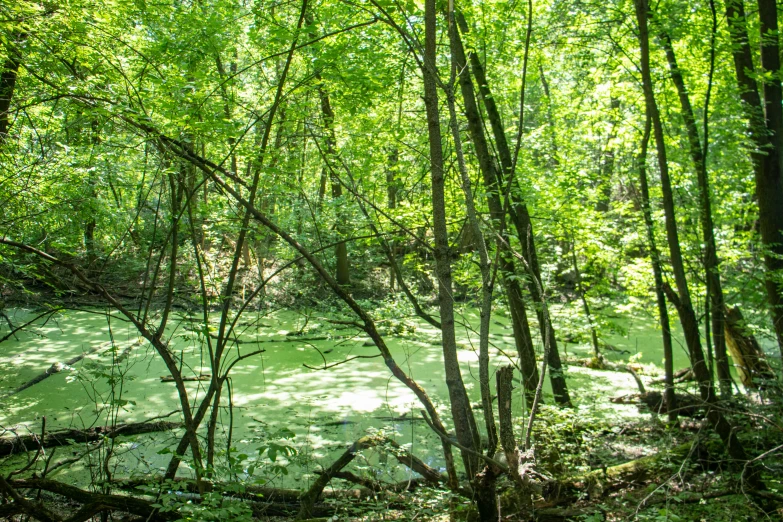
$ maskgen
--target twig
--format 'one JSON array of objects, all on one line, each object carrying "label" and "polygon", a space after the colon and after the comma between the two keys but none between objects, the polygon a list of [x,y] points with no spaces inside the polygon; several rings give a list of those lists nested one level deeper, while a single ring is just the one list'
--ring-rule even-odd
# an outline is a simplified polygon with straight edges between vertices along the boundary
[{"label": "twig", "polygon": [[[327,365],[324,357],[324,366],[319,368],[320,367],[314,367],[307,364],[303,364],[303,366],[309,369],[316,370],[324,370],[332,368],[346,363],[356,359],[371,359],[381,357],[381,353],[373,355],[360,355],[351,357],[342,361]],[[323,354],[318,350],[321,354],[323,358]]]}]

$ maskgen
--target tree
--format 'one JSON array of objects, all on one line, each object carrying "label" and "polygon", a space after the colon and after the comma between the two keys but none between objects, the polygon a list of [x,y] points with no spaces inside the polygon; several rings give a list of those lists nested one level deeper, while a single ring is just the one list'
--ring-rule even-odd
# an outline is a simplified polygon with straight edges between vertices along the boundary
[{"label": "tree", "polygon": [[780,61],[777,28],[777,10],[775,1],[762,0],[758,1],[761,39],[761,67],[766,79],[762,81],[765,102],[761,100],[748,36],[744,6],[741,0],[728,0],[726,4],[726,13],[731,40],[738,89],[748,123],[753,146],[751,152],[756,184],[756,195],[759,211],[759,230],[765,250],[764,257],[766,267],[765,282],[772,320],[780,349],[783,355],[783,299],[779,275],[783,269],[783,216],[779,210],[783,205],[783,175],[781,170],[783,162],[783,110],[781,106]]}]

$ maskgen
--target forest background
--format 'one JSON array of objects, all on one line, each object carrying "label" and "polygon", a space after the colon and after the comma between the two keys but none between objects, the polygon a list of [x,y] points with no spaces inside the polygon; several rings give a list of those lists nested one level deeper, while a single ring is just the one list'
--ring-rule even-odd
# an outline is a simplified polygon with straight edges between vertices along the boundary
[{"label": "forest background", "polygon": [[[745,509],[773,519],[781,512],[781,355],[783,351],[783,115],[779,7],[774,0],[588,2],[576,1],[355,1],[32,2],[0,2],[0,280],[2,311],[4,461],[0,516],[75,522],[121,514],[147,520],[341,516],[458,517],[565,520],[712,518]],[[392,422],[425,422],[427,458],[420,458],[391,431],[370,429],[303,472],[301,435],[284,427],[255,437],[254,458],[232,445],[245,420],[234,422],[235,398],[247,392],[232,377],[269,355],[263,342],[292,343],[316,359],[289,353],[302,372],[331,373],[371,360],[417,404]],[[93,403],[89,423],[59,426],[45,407],[26,419],[20,413],[40,382],[64,370],[60,385],[79,383]],[[136,386],[123,365],[135,352],[146,352],[169,384],[168,415],[127,423],[138,404],[123,397]],[[107,334],[109,341],[85,352],[78,341],[40,361],[24,341],[47,345],[50,320],[66,330],[90,314],[102,318],[79,332]],[[648,408],[634,420],[580,418],[580,408],[606,397]],[[598,399],[576,368],[619,374],[638,390],[609,389]],[[648,449],[607,459],[592,455],[585,432]],[[438,348],[425,376],[399,351],[431,334]],[[657,333],[649,347],[618,348],[612,339],[629,335],[629,318],[641,318]],[[119,476],[139,440],[158,458],[143,476]],[[416,475],[377,480],[386,453]],[[47,367],[41,376],[19,380],[12,358]],[[346,337],[373,351],[333,353]],[[117,320],[134,332],[130,344],[114,338]],[[296,474],[300,489],[271,486],[288,473]],[[345,471],[359,455],[368,455],[363,473]],[[74,457],[56,460],[54,447],[73,446]],[[147,440],[145,433],[171,431],[175,440]],[[286,403],[295,410],[303,401],[293,385]],[[58,480],[47,475],[73,467]]]}]

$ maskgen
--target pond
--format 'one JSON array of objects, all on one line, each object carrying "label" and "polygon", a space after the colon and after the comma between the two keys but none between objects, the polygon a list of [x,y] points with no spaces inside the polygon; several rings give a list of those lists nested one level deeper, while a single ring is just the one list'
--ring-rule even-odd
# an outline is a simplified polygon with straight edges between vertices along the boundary
[{"label": "pond", "polygon": [[[349,443],[372,431],[383,432],[435,467],[441,467],[440,443],[420,417],[421,406],[410,391],[392,376],[380,358],[360,358],[323,370],[313,369],[358,356],[374,356],[378,349],[353,329],[331,323],[332,316],[316,312],[282,311],[245,314],[237,331],[242,344],[233,345],[233,355],[263,348],[265,352],[236,364],[231,373],[231,412],[225,392],[219,432],[223,449],[230,424],[233,429],[232,445],[243,458],[242,469],[255,468],[253,478],[279,486],[303,486],[321,466],[328,466]],[[98,348],[81,361],[20,392],[0,399],[0,425],[7,429],[38,432],[44,415],[48,431],[69,427],[82,428],[108,423],[110,407],[114,403],[118,422],[138,422],[178,410],[179,401],[173,383],[160,380],[168,371],[148,343],[141,343],[134,327],[114,314],[93,310],[64,312],[0,344],[0,394],[14,389],[58,363]],[[399,365],[428,391],[440,410],[445,423],[449,417],[439,332],[423,321],[408,319],[390,325],[386,340]],[[573,402],[580,413],[623,420],[641,415],[635,406],[609,403],[610,397],[638,391],[630,373],[590,370],[574,363],[592,353],[589,345],[560,342],[560,350],[569,363],[566,372]],[[606,352],[609,360],[626,360],[634,354],[648,376],[659,373],[662,366],[660,333],[651,319],[633,316],[617,320],[626,332],[605,337],[618,351]],[[161,471],[169,461],[168,449],[182,436],[180,431],[131,437],[119,443],[113,476],[122,477]],[[195,332],[202,329],[196,318],[177,315],[167,332],[170,349],[182,358],[186,376],[208,373],[206,350]],[[474,404],[480,404],[478,384],[478,336],[471,325],[479,325],[476,311],[462,309],[458,336],[463,377]],[[508,362],[515,349],[508,318],[500,313],[493,315],[491,371]],[[367,451],[364,458],[387,479],[404,479],[409,473],[378,452]],[[296,451],[278,456],[275,463],[257,452],[271,441]],[[87,460],[58,472],[75,481],[87,480]],[[188,382],[191,403],[200,401],[208,382]],[[675,369],[688,365],[688,358],[676,335]],[[20,309],[7,311],[15,325],[34,316],[32,311]],[[58,449],[61,458],[83,451],[75,446]],[[516,394],[515,413],[523,414],[522,395]],[[179,413],[166,419],[178,420]]]}]

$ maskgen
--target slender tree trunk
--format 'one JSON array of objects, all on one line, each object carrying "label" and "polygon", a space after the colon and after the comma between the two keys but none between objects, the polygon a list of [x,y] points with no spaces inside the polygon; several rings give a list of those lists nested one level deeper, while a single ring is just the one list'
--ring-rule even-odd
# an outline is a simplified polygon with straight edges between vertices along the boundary
[{"label": "slender tree trunk", "polygon": [[[14,93],[19,68],[21,64],[21,58],[13,47],[7,46],[7,51],[8,57],[3,64],[0,74],[0,147],[4,144],[7,138],[10,125],[10,108]],[[11,39],[12,45],[26,38],[26,34]]]},{"label": "slender tree trunk", "polygon": [[732,379],[730,373],[724,334],[724,301],[715,238],[711,206],[710,188],[705,156],[706,144],[703,149],[685,81],[677,63],[671,40],[667,33],[661,32],[660,37],[669,65],[671,78],[677,90],[689,146],[690,156],[697,175],[699,190],[700,214],[702,233],[704,244],[704,258],[705,278],[709,291],[713,343],[716,357],[719,382],[722,395],[731,395]]},{"label": "slender tree trunk", "polygon": [[596,210],[604,213],[609,211],[612,191],[612,179],[614,175],[615,163],[615,149],[614,142],[617,135],[618,121],[618,112],[620,108],[620,100],[616,98],[612,97],[610,101],[611,116],[610,117],[611,129],[607,137],[604,149],[601,153],[599,168],[599,196],[596,205]]},{"label": "slender tree trunk", "polygon": [[667,238],[671,257],[672,269],[677,287],[679,303],[677,307],[680,317],[693,368],[702,389],[702,394],[711,397],[713,392],[710,377],[706,366],[700,341],[698,323],[692,306],[679,239],[675,210],[673,192],[669,175],[663,127],[654,95],[649,65],[649,39],[647,27],[647,18],[648,8],[646,0],[636,0],[637,16],[639,23],[643,86],[647,110],[652,123],[662,186]]},{"label": "slender tree trunk", "polygon": [[[449,111],[449,120],[465,201],[469,224],[472,229],[476,248],[479,254],[479,264],[482,281],[479,342],[479,380],[483,414],[488,437],[487,454],[493,457],[497,446],[497,431],[493,411],[490,387],[489,356],[489,335],[493,292],[491,266],[486,244],[475,205],[471,183],[463,152],[455,101],[454,90],[458,67],[457,57],[452,54],[450,82],[446,88],[447,103]],[[453,48],[453,43],[456,31],[452,10],[448,18],[449,37]],[[494,487],[494,480],[489,482]]]},{"label": "slender tree trunk", "polygon": [[[452,279],[445,204],[445,183],[437,86],[436,49],[437,40],[436,23],[436,0],[425,0],[425,39],[423,72],[424,82],[424,100],[426,108],[429,141],[434,238],[435,244],[434,253],[438,283],[438,297],[442,335],[442,342],[446,379],[450,399],[452,416],[458,442],[465,447],[476,451],[480,449],[480,443],[474,417],[462,378],[457,353],[454,317]],[[479,472],[477,455],[462,451],[462,457],[468,476],[473,477]]]},{"label": "slender tree trunk", "polygon": [[[388,165],[386,171],[387,210],[394,211],[397,207],[397,187],[396,172],[398,168],[399,151],[395,145],[392,149],[388,157]],[[389,272],[389,290],[392,294],[395,290],[395,282],[396,276],[395,271],[397,247],[397,241],[393,238],[389,243],[389,249],[391,253]]]},{"label": "slender tree trunk", "polygon": [[[319,83],[318,89],[326,135],[326,153],[331,156],[335,154],[334,117],[334,113],[332,109],[328,92],[323,84]],[[339,283],[345,285],[350,285],[350,265],[348,256],[347,245],[345,241],[341,241],[335,246],[336,266],[336,278]],[[338,200],[343,195],[341,182],[332,176],[331,183],[331,194],[333,199]],[[338,209],[338,222],[336,225],[336,230],[340,239],[345,238],[345,225],[342,211]],[[315,76],[317,81],[322,81],[319,71]]]},{"label": "slender tree trunk", "polygon": [[597,361],[601,357],[597,332],[586,296],[586,292],[584,288],[583,281],[576,254],[576,243],[572,233],[571,244],[571,256],[576,278],[577,292],[582,303],[584,312],[590,328],[591,336],[591,342],[593,347],[594,355]]},{"label": "slender tree trunk", "polygon": [[[334,123],[335,117],[328,91],[323,82],[320,69],[316,68],[314,75],[315,79],[318,83],[317,87],[325,132],[325,152],[331,158],[335,153],[336,140],[334,130]],[[339,283],[345,285],[350,285],[350,265],[346,242],[342,241],[335,246],[336,268],[336,278]],[[331,194],[333,199],[337,200],[343,196],[342,187],[334,172],[331,172]],[[345,238],[345,221],[342,210],[338,207],[337,214],[337,221],[335,228],[338,239]],[[319,206],[325,194],[326,187],[327,167],[323,168],[319,189]],[[313,22],[313,17],[308,13],[307,22],[310,26]],[[316,39],[315,33],[310,33],[311,38]]]},{"label": "slender tree trunk", "polygon": [[779,47],[777,31],[777,14],[775,0],[759,0],[760,29],[762,34],[761,67],[765,73],[769,72],[774,80],[764,83],[764,104],[760,98],[748,35],[743,0],[727,0],[726,7],[728,25],[732,41],[732,50],[739,93],[743,103],[754,148],[750,154],[754,169],[759,215],[760,235],[765,248],[764,258],[767,271],[765,282],[772,319],[780,350],[783,357],[783,289],[776,280],[783,271],[783,211],[783,176],[781,172],[781,156],[783,152],[781,127],[782,121]]},{"label": "slender tree trunk", "polygon": [[[398,191],[399,158],[399,149],[395,143],[391,148],[389,153],[386,174],[387,208],[391,211],[397,208]],[[401,129],[402,112],[404,99],[404,92],[407,60],[402,63],[399,79],[399,85],[397,105],[397,113],[396,131],[399,135]],[[398,249],[398,240],[392,239],[389,243],[389,247],[392,255],[390,259],[390,274],[389,288],[392,293],[395,291],[395,281],[397,277],[396,273],[398,265],[396,262],[396,257]],[[401,287],[405,287],[400,274],[400,279]]]},{"label": "slender tree trunk", "polygon": [[[692,368],[698,384],[702,400],[708,404],[706,416],[722,440],[730,456],[740,462],[747,462],[747,457],[734,429],[720,411],[710,405],[715,401],[714,388],[704,358],[699,336],[698,323],[691,302],[679,241],[675,212],[673,193],[669,176],[663,128],[654,95],[650,69],[649,48],[649,33],[647,23],[649,12],[647,0],[635,0],[641,58],[641,73],[647,113],[651,121],[655,139],[663,196],[667,236],[673,272],[679,296],[672,291],[669,296],[678,310],[691,360]],[[764,487],[758,475],[754,471],[749,478],[752,487]]]},{"label": "slender tree trunk", "polygon": [[[470,52],[471,70],[479,86],[479,91],[490,122],[499,156],[502,172],[498,172],[498,186],[504,189],[504,203],[509,203],[508,212],[515,227],[521,244],[523,254],[535,278],[541,281],[539,262],[537,256],[532,224],[527,207],[521,197],[521,192],[514,176],[512,158],[502,120],[488,84],[482,63],[476,53]],[[543,295],[536,284],[531,281],[528,285],[528,289],[536,306],[542,340],[549,338],[552,348],[549,352],[550,379],[555,400],[559,405],[566,406],[571,404],[566,381],[563,371],[553,326],[543,311]],[[462,15],[458,13],[457,18],[461,30],[467,33],[467,25]]]},{"label": "slender tree trunk", "polygon": [[[469,130],[481,172],[491,219],[502,240],[496,241],[496,246],[500,250],[499,267],[511,317],[516,349],[519,357],[523,383],[529,403],[532,399],[538,380],[538,370],[536,365],[534,348],[521,288],[517,278],[513,277],[516,271],[514,262],[508,247],[506,219],[501,202],[498,180],[484,131],[471,77],[463,72],[458,76]],[[455,31],[451,40],[452,53],[456,60],[458,69],[463,71],[467,65],[464,50],[459,31]]]},{"label": "slender tree trunk", "polygon": [[660,252],[656,244],[655,231],[650,201],[647,173],[647,153],[649,140],[651,132],[651,117],[647,115],[638,161],[640,186],[642,199],[641,205],[647,236],[648,247],[650,251],[650,259],[653,270],[656,297],[658,308],[664,354],[664,381],[665,385],[664,400],[667,408],[669,421],[673,423],[677,420],[676,402],[673,384],[673,356],[671,330],[664,288],[662,265]]},{"label": "slender tree trunk", "polygon": [[[90,200],[89,205],[91,212],[85,227],[85,231],[84,235],[87,254],[87,264],[88,270],[92,268],[97,259],[97,250],[95,242],[95,230],[97,226],[96,214],[98,210],[98,201],[97,182],[94,171],[91,169],[88,175],[89,193]],[[99,145],[101,141],[98,122],[94,119],[91,123],[91,144],[94,148]]]}]

